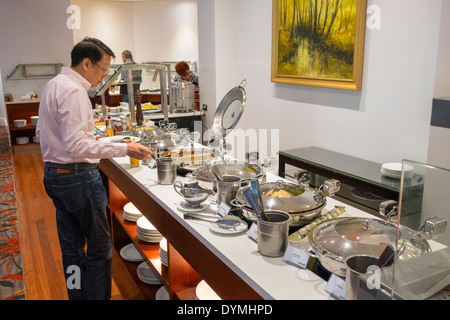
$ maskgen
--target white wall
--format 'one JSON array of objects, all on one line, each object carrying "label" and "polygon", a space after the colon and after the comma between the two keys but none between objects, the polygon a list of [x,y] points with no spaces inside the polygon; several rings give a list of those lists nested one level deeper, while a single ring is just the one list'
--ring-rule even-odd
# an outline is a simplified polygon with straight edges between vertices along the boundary
[{"label": "white wall", "polygon": [[72,46],[80,41],[87,36],[97,38],[101,40],[112,49],[116,56],[115,63],[123,63],[121,57],[121,52],[127,49],[135,53],[133,22],[133,3],[128,2],[110,1],[71,0],[72,5],[77,5],[80,9],[80,29],[73,29],[74,41]]},{"label": "white wall", "polygon": [[[12,93],[15,101],[19,101],[22,95],[30,91],[40,94],[48,80],[42,80],[6,81],[6,76],[10,74],[18,64],[49,63],[57,63],[70,64],[70,52],[73,46],[72,30],[67,28],[66,22],[69,15],[65,12],[70,4],[70,0],[0,0],[0,20],[1,24],[0,33],[0,68],[2,72],[3,93]],[[4,107],[0,109],[0,118],[6,118],[6,111]]]},{"label": "white wall", "polygon": [[114,51],[116,58],[115,63],[122,63],[121,54],[124,50],[129,50],[133,53],[133,57],[136,62],[159,61],[198,60],[197,2],[196,0],[163,0],[127,2],[121,1],[79,0],[72,0],[72,4],[81,7],[81,28],[73,31],[75,42],[82,40],[85,36],[98,37]]},{"label": "white wall", "polygon": [[[393,1],[369,0],[368,5],[378,5],[381,9],[381,30],[366,30],[363,88],[361,92],[292,85],[275,84],[270,81],[271,55],[272,0],[198,0],[199,15],[203,12],[202,8],[211,6],[214,1],[214,17],[203,15],[199,16],[200,21],[206,20],[216,31],[213,39],[210,34],[210,30],[198,29],[201,42],[213,41],[215,45],[215,58],[200,44],[200,57],[207,56],[214,59],[216,75],[202,75],[202,83],[211,81],[216,82],[216,105],[226,92],[245,78],[248,82],[246,109],[238,127],[247,130],[252,128],[280,129],[280,150],[308,146],[317,146],[378,162],[398,162],[405,158],[425,162],[427,157],[431,110],[434,87],[442,0],[399,0]],[[214,68],[200,60],[200,71]],[[202,103],[215,101],[207,96],[203,96]],[[210,114],[215,106],[209,105]]]},{"label": "white wall", "polygon": [[178,61],[182,60],[191,61],[198,61],[198,53],[197,0],[155,0],[148,2],[135,2],[133,5],[134,29],[134,35],[136,55],[137,61]]},{"label": "white wall", "polygon": [[438,60],[437,65],[435,86],[434,97],[440,98],[445,97],[450,97],[450,19],[448,19],[448,15],[450,12],[450,1],[442,1],[441,20],[441,24],[439,41],[438,52]]}]

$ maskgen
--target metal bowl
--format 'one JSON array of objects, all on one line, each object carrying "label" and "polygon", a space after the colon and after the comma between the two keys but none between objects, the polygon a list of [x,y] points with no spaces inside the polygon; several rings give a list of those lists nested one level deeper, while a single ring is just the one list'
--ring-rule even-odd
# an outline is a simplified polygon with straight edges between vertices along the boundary
[{"label": "metal bowl", "polygon": [[183,187],[181,181],[177,180],[174,184],[174,188],[177,193],[184,198],[189,208],[196,208],[200,207],[200,204],[206,200],[210,195],[215,195],[215,192],[211,190],[207,190],[195,188]]},{"label": "metal bowl", "polygon": [[212,166],[216,166],[221,176],[237,176],[241,178],[241,183],[245,185],[252,179],[256,178],[257,179],[261,178],[264,174],[262,170],[259,166],[250,164],[243,162],[237,161],[229,163],[213,163],[196,168],[192,172],[193,177],[196,178],[198,183],[202,188],[214,190],[216,189],[216,178],[212,171]]},{"label": "metal bowl", "polygon": [[[294,184],[278,181],[279,182],[261,183],[260,188],[265,211],[266,210],[275,210],[287,212],[291,217],[290,226],[301,226],[313,220],[319,216],[322,210],[326,205],[326,198],[322,195],[309,188],[305,188]],[[250,185],[241,188],[236,195],[236,199],[233,204],[241,207],[243,215],[252,219],[252,210],[244,195],[244,189],[250,189]]]}]

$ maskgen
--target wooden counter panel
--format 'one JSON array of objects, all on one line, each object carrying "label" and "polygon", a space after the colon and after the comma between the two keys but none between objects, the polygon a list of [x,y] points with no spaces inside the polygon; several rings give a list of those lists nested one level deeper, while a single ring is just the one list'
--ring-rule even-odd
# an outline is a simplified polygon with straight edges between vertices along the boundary
[{"label": "wooden counter panel", "polygon": [[[124,169],[112,160],[102,160],[99,167],[130,201],[140,210],[167,240],[168,242],[179,254],[211,287],[219,296],[226,300],[231,300],[235,299],[242,300],[258,300],[263,298],[252,287],[229,267],[222,259],[227,259],[219,257],[220,253],[214,253],[180,222],[178,217],[173,216],[154,199],[151,194]],[[186,282],[194,283],[199,280],[194,275],[188,273],[188,279],[182,280],[177,280],[181,283]],[[170,273],[177,271],[169,266],[169,274],[171,279],[176,279],[176,275]],[[177,283],[171,283],[176,289]]]}]

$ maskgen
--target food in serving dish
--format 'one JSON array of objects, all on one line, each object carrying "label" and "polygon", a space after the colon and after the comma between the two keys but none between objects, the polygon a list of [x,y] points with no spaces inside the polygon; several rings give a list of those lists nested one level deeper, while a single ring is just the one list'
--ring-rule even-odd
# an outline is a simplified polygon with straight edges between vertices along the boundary
[{"label": "food in serving dish", "polygon": [[191,149],[181,148],[183,149],[172,150],[164,153],[160,156],[162,157],[175,158],[178,162],[192,164],[203,164],[208,162],[212,160],[217,156],[215,150],[207,149]]}]

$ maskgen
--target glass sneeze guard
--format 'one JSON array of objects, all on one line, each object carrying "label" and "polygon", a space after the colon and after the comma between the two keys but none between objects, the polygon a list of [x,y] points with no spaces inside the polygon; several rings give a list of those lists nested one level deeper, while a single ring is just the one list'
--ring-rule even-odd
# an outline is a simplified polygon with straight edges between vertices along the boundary
[{"label": "glass sneeze guard", "polygon": [[[450,180],[450,170],[404,159],[403,164],[402,184],[400,196],[398,222],[401,226],[405,226],[418,233],[421,239],[429,243],[430,250],[420,255],[403,260],[395,259],[393,266],[393,298],[412,300],[450,300],[450,228],[447,227],[450,220],[450,197],[446,194],[449,189],[448,184]],[[414,188],[412,196],[408,186],[408,179],[415,179],[423,183],[423,189]],[[401,245],[397,241],[397,248]]]}]

